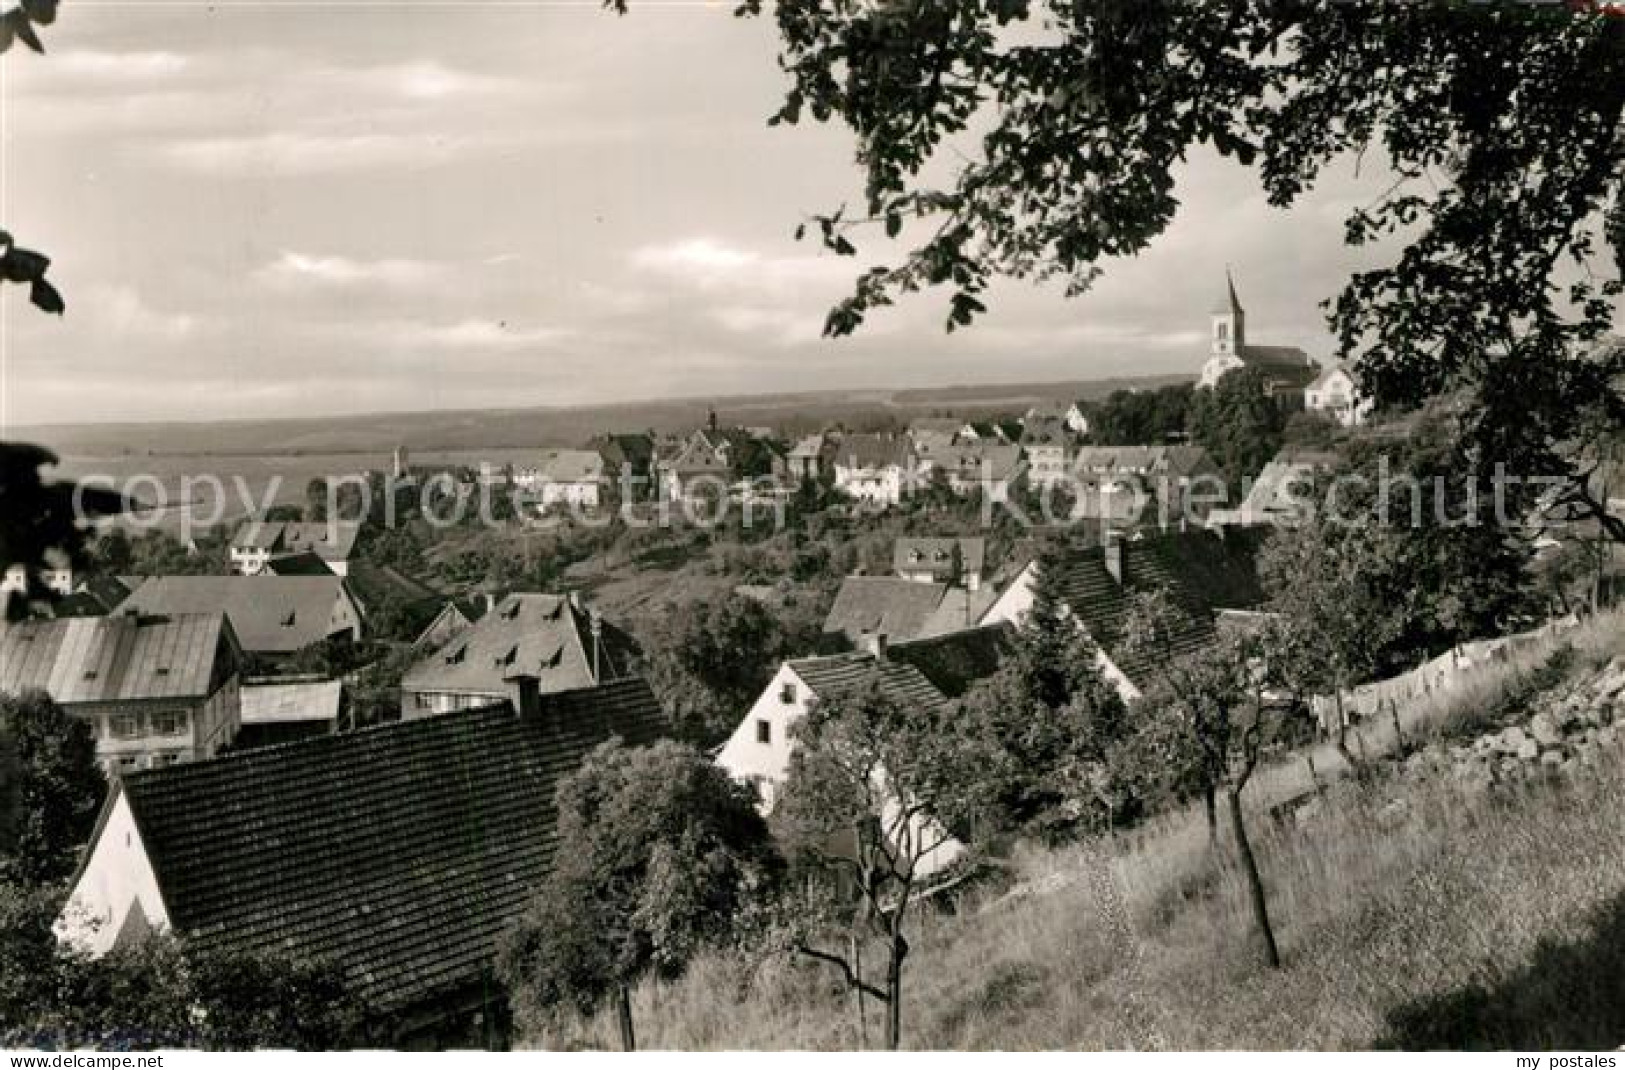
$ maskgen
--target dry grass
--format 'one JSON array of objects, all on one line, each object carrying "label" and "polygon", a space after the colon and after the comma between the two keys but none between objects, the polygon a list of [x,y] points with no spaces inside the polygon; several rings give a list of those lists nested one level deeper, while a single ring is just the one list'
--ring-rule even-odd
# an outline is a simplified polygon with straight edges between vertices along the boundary
[{"label": "dry grass", "polygon": [[[1263,968],[1252,940],[1243,881],[1228,857],[1210,858],[1200,814],[1176,813],[1110,845],[1110,865],[1134,930],[1131,957],[1101,919],[1084,848],[1022,852],[1015,864],[1042,893],[966,907],[959,916],[921,916],[908,966],[904,1038],[910,1046],[953,1049],[1238,1048],[1254,1049],[1408,1047],[1597,1049],[1625,1044],[1625,754],[1582,776],[1495,795],[1470,795],[1444,782],[1409,789],[1396,807],[1394,782],[1334,788],[1320,817],[1307,825],[1281,828],[1258,816],[1252,823],[1285,965],[1279,972]],[[859,1044],[851,1004],[824,967],[778,955],[753,963],[715,955],[676,984],[645,984],[635,997],[641,1044],[667,1049],[850,1048]],[[1618,615],[1569,637],[1588,665],[1625,646]],[[541,1043],[610,1047],[613,1023],[606,1017],[532,1038]],[[1499,699],[1488,680],[1425,712],[1440,724],[1466,705]],[[1500,681],[1505,689],[1551,652],[1531,649]],[[869,1040],[879,1040],[878,1008],[870,1007]]]}]

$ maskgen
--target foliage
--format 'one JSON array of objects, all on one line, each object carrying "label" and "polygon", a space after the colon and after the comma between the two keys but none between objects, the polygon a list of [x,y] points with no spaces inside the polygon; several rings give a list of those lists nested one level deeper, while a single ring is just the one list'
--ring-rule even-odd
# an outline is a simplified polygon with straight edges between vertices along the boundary
[{"label": "foliage", "polygon": [[[85,564],[81,520],[120,512],[125,504],[122,496],[105,489],[43,479],[40,470],[59,461],[53,452],[38,446],[0,441],[0,572],[17,563],[28,569],[31,594],[46,594],[37,572],[46,565],[47,551],[62,551],[76,567]],[[16,10],[0,19],[0,25],[6,25]]]},{"label": "foliage", "polygon": [[652,629],[644,644],[645,667],[650,681],[684,736],[706,747],[724,740],[771,679],[779,661],[792,654],[805,653],[813,642],[810,621],[789,631],[780,616],[756,600],[732,592],[719,600],[694,599],[670,611],[662,628]]},{"label": "foliage", "polygon": [[953,731],[963,740],[953,777],[986,831],[1016,829],[1052,838],[1091,824],[1097,816],[1122,817],[1134,804],[1113,787],[1107,756],[1125,728],[1123,705],[1115,689],[1102,677],[1097,664],[1098,648],[1068,613],[1057,590],[1063,545],[1056,544],[1040,557],[1032,608],[1023,619],[1014,650],[994,675],[977,683],[957,705]]},{"label": "foliage", "polygon": [[1231,486],[1240,486],[1243,480],[1254,477],[1280,449],[1286,420],[1285,412],[1268,393],[1269,377],[1258,368],[1239,368],[1226,373],[1213,388],[1196,391],[1191,406],[1189,420],[1193,441],[1207,449]]},{"label": "foliage", "polygon": [[1089,412],[1089,440],[1104,445],[1156,445],[1187,430],[1190,409],[1195,393],[1192,384],[1176,384],[1148,391],[1116,390]]},{"label": "foliage", "polygon": [[558,794],[558,844],[553,874],[506,936],[499,966],[523,1012],[565,1003],[588,1012],[610,993],[624,990],[646,974],[675,977],[699,949],[730,939],[735,918],[755,899],[771,892],[780,866],[752,793],[692,748],[668,741],[644,748],[626,748],[613,739],[597,748],[560,786]]},{"label": "foliage", "polygon": [[78,851],[91,834],[107,785],[96,759],[96,745],[90,723],[67,714],[43,692],[31,691],[15,696],[0,694],[0,764],[8,761],[18,777],[0,792],[0,807],[15,810],[0,813],[0,878],[34,883],[60,880],[74,872]]},{"label": "foliage", "polygon": [[838,967],[848,987],[882,1000],[887,1007],[887,1047],[900,1046],[904,964],[909,952],[907,907],[927,862],[952,842],[947,827],[969,820],[971,800],[957,785],[954,771],[965,768],[963,746],[942,710],[898,701],[873,678],[847,692],[825,696],[793,728],[796,741],[782,798],[774,813],[775,827],[793,858],[851,886],[858,898],[856,929],[883,941],[887,963],[883,988],[864,979],[859,963],[845,953],[815,946],[822,929],[841,916],[803,916],[793,947],[802,954]]}]

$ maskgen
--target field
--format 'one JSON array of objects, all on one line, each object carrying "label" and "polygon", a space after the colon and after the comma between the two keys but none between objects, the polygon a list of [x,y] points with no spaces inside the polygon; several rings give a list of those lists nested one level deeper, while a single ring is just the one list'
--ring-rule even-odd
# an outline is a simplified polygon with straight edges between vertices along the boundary
[{"label": "field", "polygon": [[[959,914],[922,916],[909,964],[904,1039],[912,1047],[967,1049],[1149,1048],[1268,1049],[1450,1048],[1611,1049],[1625,1041],[1625,760],[1615,759],[1571,779],[1470,796],[1445,781],[1405,787],[1387,777],[1359,787],[1346,780],[1332,789],[1322,813],[1311,822],[1275,824],[1258,814],[1252,822],[1284,962],[1281,971],[1265,970],[1251,938],[1244,881],[1225,850],[1217,861],[1207,851],[1205,825],[1194,811],[1171,815],[1097,853],[1087,846],[1019,852],[1012,861],[1019,892],[966,903]],[[776,955],[753,961],[713,956],[677,984],[644,984],[634,1002],[642,1045],[661,1048],[846,1048],[859,1044],[852,1006],[824,968]],[[1440,730],[1472,722],[1473,711],[1514,689],[1528,665],[1515,663],[1425,711]],[[1617,614],[1568,636],[1587,664],[1625,648],[1625,619]],[[608,1017],[532,1035],[537,1044],[612,1046],[614,1025]],[[1089,876],[1101,863],[1109,866],[1132,931],[1114,928]],[[869,1043],[879,1041],[879,1007],[869,1007]],[[1270,801],[1262,784],[1254,806]]]}]

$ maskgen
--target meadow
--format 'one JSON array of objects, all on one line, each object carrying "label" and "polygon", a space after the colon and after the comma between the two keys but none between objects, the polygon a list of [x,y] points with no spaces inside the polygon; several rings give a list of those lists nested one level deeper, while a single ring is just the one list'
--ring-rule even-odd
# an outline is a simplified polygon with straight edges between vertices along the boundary
[{"label": "meadow", "polygon": [[[1250,789],[1254,833],[1284,963],[1278,972],[1264,968],[1252,935],[1244,880],[1226,845],[1214,856],[1200,812],[1181,810],[1106,843],[1019,850],[1008,860],[1015,886],[966,897],[955,914],[922,913],[907,966],[904,1041],[910,1047],[958,1049],[1363,1049],[1367,1048],[1600,1049],[1625,1041],[1625,751],[1579,774],[1474,793],[1444,778],[1417,784],[1388,775],[1336,781],[1311,820],[1272,822],[1262,812],[1304,764],[1298,754]],[[779,953],[748,958],[734,952],[707,957],[676,983],[645,983],[634,996],[640,1046],[665,1049],[850,1048],[880,1041],[880,1007],[868,1007],[868,1036],[859,1036],[854,1006],[826,968]],[[1625,614],[1614,612],[1492,668],[1460,689],[1408,711],[1408,727],[1438,735],[1477,729],[1528,699],[1529,675],[1560,645],[1572,645],[1580,673],[1625,650]],[[536,1045],[612,1047],[615,1027],[607,1015],[586,1022],[567,1016],[528,1037]],[[1120,898],[1128,928],[1113,923],[1112,897]]]}]

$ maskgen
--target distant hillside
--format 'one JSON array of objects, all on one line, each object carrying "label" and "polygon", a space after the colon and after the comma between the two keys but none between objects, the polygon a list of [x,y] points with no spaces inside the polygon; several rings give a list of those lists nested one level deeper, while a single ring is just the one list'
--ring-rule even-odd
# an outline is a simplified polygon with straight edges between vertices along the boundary
[{"label": "distant hillside", "polygon": [[[403,444],[414,450],[454,450],[575,444],[605,431],[678,431],[703,424],[712,402],[692,398],[579,407],[366,414],[276,420],[56,425],[11,428],[7,437],[40,442],[69,457],[129,456],[146,454],[247,455],[306,453],[376,453]],[[836,422],[858,430],[903,424],[917,415],[946,414],[975,418],[1002,412],[1019,412],[1037,402],[1103,397],[1116,389],[1145,389],[1187,380],[1191,377],[1163,375],[1142,378],[1050,383],[969,385],[893,390],[832,391],[717,398],[718,419],[729,425],[772,425],[793,434]]]}]

